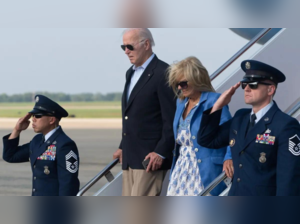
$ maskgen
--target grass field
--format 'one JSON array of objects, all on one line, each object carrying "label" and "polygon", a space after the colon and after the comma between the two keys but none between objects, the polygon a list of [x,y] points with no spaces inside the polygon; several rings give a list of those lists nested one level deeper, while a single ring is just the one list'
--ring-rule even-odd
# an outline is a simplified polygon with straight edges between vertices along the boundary
[{"label": "grass field", "polygon": [[[58,103],[68,111],[69,115],[73,116],[76,118],[121,118],[121,102],[60,102]],[[34,103],[0,103],[0,117],[8,117],[6,118],[21,117],[23,116],[34,107]]]}]

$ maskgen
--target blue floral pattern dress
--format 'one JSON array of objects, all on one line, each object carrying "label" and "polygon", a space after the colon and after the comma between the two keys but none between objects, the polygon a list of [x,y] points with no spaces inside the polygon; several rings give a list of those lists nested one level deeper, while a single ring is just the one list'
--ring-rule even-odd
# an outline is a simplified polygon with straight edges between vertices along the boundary
[{"label": "blue floral pattern dress", "polygon": [[193,143],[191,139],[190,126],[191,119],[196,109],[198,104],[190,111],[184,121],[181,115],[177,135],[176,143],[180,145],[180,149],[179,150],[180,154],[177,160],[174,168],[172,173],[168,188],[167,196],[197,196],[204,188],[201,179],[197,162],[196,154],[193,147]]}]

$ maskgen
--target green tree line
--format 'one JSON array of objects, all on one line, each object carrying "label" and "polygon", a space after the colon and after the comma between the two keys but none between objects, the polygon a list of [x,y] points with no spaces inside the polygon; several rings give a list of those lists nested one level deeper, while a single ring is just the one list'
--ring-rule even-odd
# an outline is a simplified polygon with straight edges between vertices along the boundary
[{"label": "green tree line", "polygon": [[84,102],[103,101],[121,101],[122,93],[111,93],[105,94],[97,93],[95,94],[91,93],[69,94],[63,93],[59,93],[39,92],[33,93],[27,92],[29,93],[8,95],[4,93],[0,95],[0,102],[30,102],[34,101],[34,96],[39,94],[44,95],[55,101],[64,102]]}]

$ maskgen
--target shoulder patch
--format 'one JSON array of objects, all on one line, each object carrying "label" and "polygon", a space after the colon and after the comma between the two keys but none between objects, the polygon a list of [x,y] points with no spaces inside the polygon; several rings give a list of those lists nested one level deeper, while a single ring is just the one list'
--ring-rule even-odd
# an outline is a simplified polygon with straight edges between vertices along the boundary
[{"label": "shoulder patch", "polygon": [[298,156],[300,155],[300,139],[297,134],[293,136],[294,137],[289,138],[289,150],[293,155]]},{"label": "shoulder patch", "polygon": [[66,169],[71,173],[76,173],[78,170],[78,158],[76,154],[71,150],[65,157],[66,157]]}]

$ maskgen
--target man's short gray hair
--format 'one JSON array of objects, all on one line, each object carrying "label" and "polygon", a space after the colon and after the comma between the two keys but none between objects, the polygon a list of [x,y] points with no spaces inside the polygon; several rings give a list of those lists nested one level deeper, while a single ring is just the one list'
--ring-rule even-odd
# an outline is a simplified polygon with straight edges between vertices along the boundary
[{"label": "man's short gray hair", "polygon": [[123,35],[128,32],[130,31],[137,30],[139,32],[139,36],[141,41],[147,39],[148,39],[151,45],[151,47],[154,47],[155,45],[155,43],[152,35],[149,29],[147,28],[129,28],[124,30]]}]

